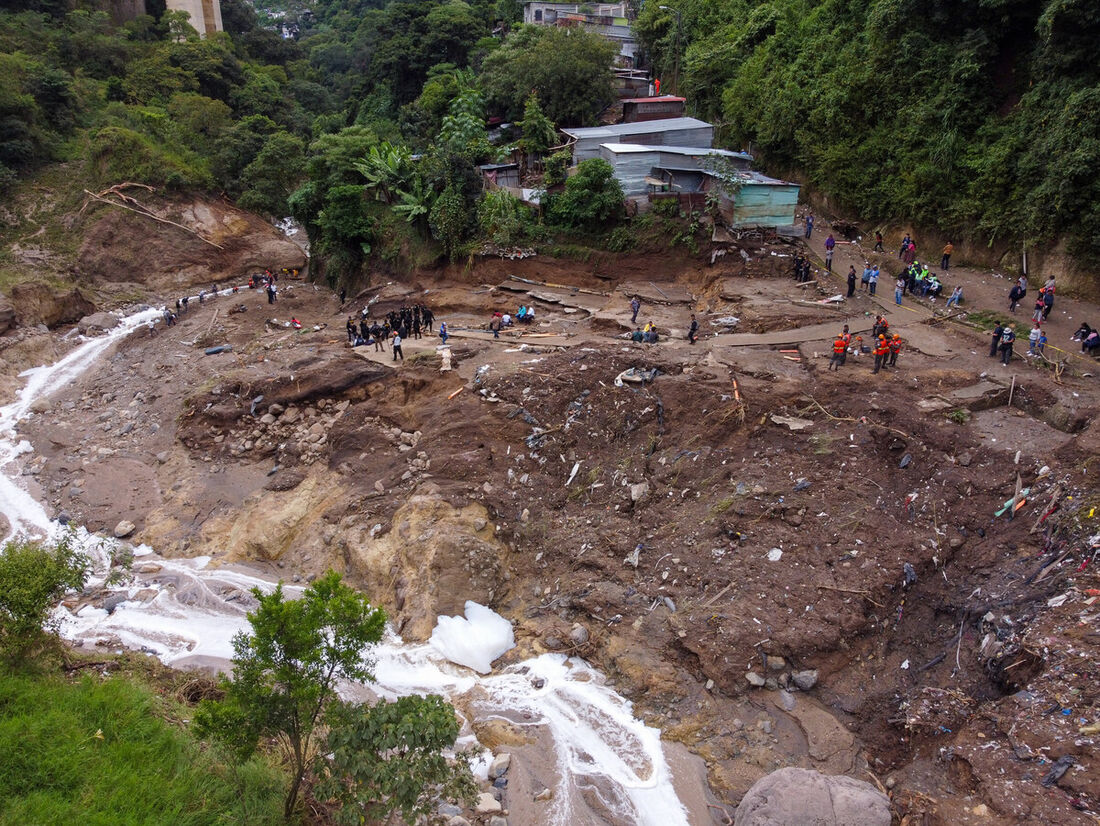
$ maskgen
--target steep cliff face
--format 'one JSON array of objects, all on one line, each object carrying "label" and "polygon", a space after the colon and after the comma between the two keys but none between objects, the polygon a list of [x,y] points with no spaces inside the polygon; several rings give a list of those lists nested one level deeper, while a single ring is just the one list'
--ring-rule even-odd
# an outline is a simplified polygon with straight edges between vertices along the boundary
[{"label": "steep cliff face", "polygon": [[129,282],[163,294],[232,277],[240,277],[257,270],[306,267],[306,256],[302,249],[273,227],[256,216],[219,201],[191,199],[175,203],[148,204],[159,217],[178,225],[163,223],[142,215],[109,207],[101,207],[84,234],[74,269],[79,278],[106,286]]}]

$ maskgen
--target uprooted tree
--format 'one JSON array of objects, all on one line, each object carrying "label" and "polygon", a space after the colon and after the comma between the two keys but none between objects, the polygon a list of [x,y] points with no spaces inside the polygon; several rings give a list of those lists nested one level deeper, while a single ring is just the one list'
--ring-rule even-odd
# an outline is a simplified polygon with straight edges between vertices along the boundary
[{"label": "uprooted tree", "polygon": [[[212,737],[232,747],[242,759],[252,754],[263,740],[273,738],[280,742],[292,774],[283,809],[288,820],[294,815],[304,780],[317,773],[329,779],[325,794],[346,808],[340,819],[360,823],[364,812],[418,811],[424,790],[430,787],[435,795],[468,797],[468,763],[463,759],[440,762],[439,752],[453,745],[457,730],[453,710],[439,699],[409,699],[399,716],[400,726],[376,725],[393,717],[391,708],[346,707],[335,695],[340,680],[371,681],[373,663],[367,656],[368,649],[382,638],[386,616],[332,570],[305,589],[300,599],[285,599],[281,583],[270,595],[253,588],[259,606],[248,615],[253,633],[239,633],[234,640],[234,679],[222,679],[223,700],[203,702],[195,717],[199,734]],[[390,781],[359,790],[342,787],[339,778],[353,779],[361,766],[384,766]],[[321,751],[324,728],[331,742]],[[321,756],[336,749],[335,759]],[[351,734],[339,735],[346,725]]]}]

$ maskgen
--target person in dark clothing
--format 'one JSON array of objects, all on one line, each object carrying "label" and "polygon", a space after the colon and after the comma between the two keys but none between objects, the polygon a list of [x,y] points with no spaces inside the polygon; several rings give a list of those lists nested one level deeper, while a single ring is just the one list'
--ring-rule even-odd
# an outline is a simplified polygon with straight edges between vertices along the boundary
[{"label": "person in dark clothing", "polygon": [[1017,306],[1026,293],[1017,283],[1011,288],[1009,295],[1010,304],[1009,308],[1011,312],[1015,312]]},{"label": "person in dark clothing", "polygon": [[637,316],[641,305],[640,298],[636,295],[630,300],[630,305],[632,312],[631,323],[637,323]]},{"label": "person in dark clothing", "polygon": [[370,326],[364,318],[359,323],[360,336],[365,342],[370,340]]},{"label": "person in dark clothing", "polygon": [[876,231],[875,235],[876,237],[876,241],[874,246],[873,251],[878,252],[884,252],[883,241],[884,240],[881,232]]},{"label": "person in dark clothing", "polygon": [[412,319],[412,331],[414,339],[421,339],[421,318],[419,313],[414,313]]},{"label": "person in dark clothing", "polygon": [[339,295],[340,302],[342,306],[346,302],[346,298],[347,294],[346,288],[341,288]]},{"label": "person in dark clothing", "polygon": [[1044,321],[1046,321],[1054,305],[1054,291],[1052,290],[1044,290],[1043,295],[1043,306],[1042,317]]},{"label": "person in dark clothing", "polygon": [[999,323],[998,323],[992,332],[991,346],[989,355],[992,357],[997,357],[998,350],[1005,327]]},{"label": "person in dark clothing", "polygon": [[374,341],[376,351],[385,351],[385,346],[386,334],[382,326],[375,322],[370,328],[370,336]]},{"label": "person in dark clothing", "polygon": [[850,266],[849,272],[847,278],[848,289],[847,293],[847,297],[853,297],[856,289],[857,275],[854,266]]},{"label": "person in dark clothing", "polygon": [[688,334],[688,341],[692,344],[696,343],[697,338],[698,324],[695,314],[692,314],[690,326]]},{"label": "person in dark clothing", "polygon": [[432,333],[433,331],[434,313],[426,306],[422,306],[422,316],[424,325],[428,333]]},{"label": "person in dark clothing", "polygon": [[353,343],[356,336],[356,327],[352,317],[348,316],[346,323],[346,330],[349,342],[349,343]]}]

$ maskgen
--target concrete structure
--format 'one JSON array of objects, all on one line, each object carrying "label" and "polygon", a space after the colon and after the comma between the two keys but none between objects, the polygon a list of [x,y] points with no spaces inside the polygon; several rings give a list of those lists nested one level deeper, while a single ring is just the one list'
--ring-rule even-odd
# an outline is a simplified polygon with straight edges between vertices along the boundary
[{"label": "concrete structure", "polygon": [[630,25],[628,3],[578,3],[524,2],[524,23],[534,25],[579,26],[596,33],[617,45],[619,49],[619,63],[632,67],[638,47]]},{"label": "concrete structure", "polygon": [[753,158],[746,153],[710,148],[675,146],[646,146],[634,144],[604,143],[599,146],[599,156],[610,163],[625,195],[630,196],[656,191],[691,193],[704,191],[706,172],[713,167],[714,159],[720,157],[737,169],[747,170]]},{"label": "concrete structure", "polygon": [[633,144],[651,147],[658,146],[694,147],[704,149],[711,148],[713,141],[713,125],[693,118],[673,118],[663,120],[634,123],[627,123],[588,128],[569,128],[560,130],[573,141],[573,163],[577,164],[587,159],[600,157],[600,145],[607,143]]},{"label": "concrete structure", "polygon": [[683,117],[686,98],[664,94],[664,96],[629,98],[622,100],[623,114],[622,122],[631,123],[678,118]]},{"label": "concrete structure", "polygon": [[203,36],[224,30],[222,20],[220,0],[167,0],[167,9],[187,11],[190,15],[190,24]]}]

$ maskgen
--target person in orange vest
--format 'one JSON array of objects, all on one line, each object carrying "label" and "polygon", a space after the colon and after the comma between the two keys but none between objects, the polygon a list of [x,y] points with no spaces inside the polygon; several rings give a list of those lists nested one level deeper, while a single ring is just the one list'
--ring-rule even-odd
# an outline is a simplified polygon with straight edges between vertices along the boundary
[{"label": "person in orange vest", "polygon": [[874,360],[874,364],[873,373],[878,373],[886,361],[886,357],[889,352],[889,347],[885,335],[879,335],[873,350]]},{"label": "person in orange vest", "polygon": [[839,366],[844,363],[847,346],[843,334],[837,336],[833,343],[833,354],[828,367],[829,370],[839,370]]},{"label": "person in orange vest", "polygon": [[890,355],[889,366],[894,367],[896,366],[898,355],[900,352],[902,345],[902,341],[900,335],[895,333],[889,343]]}]

